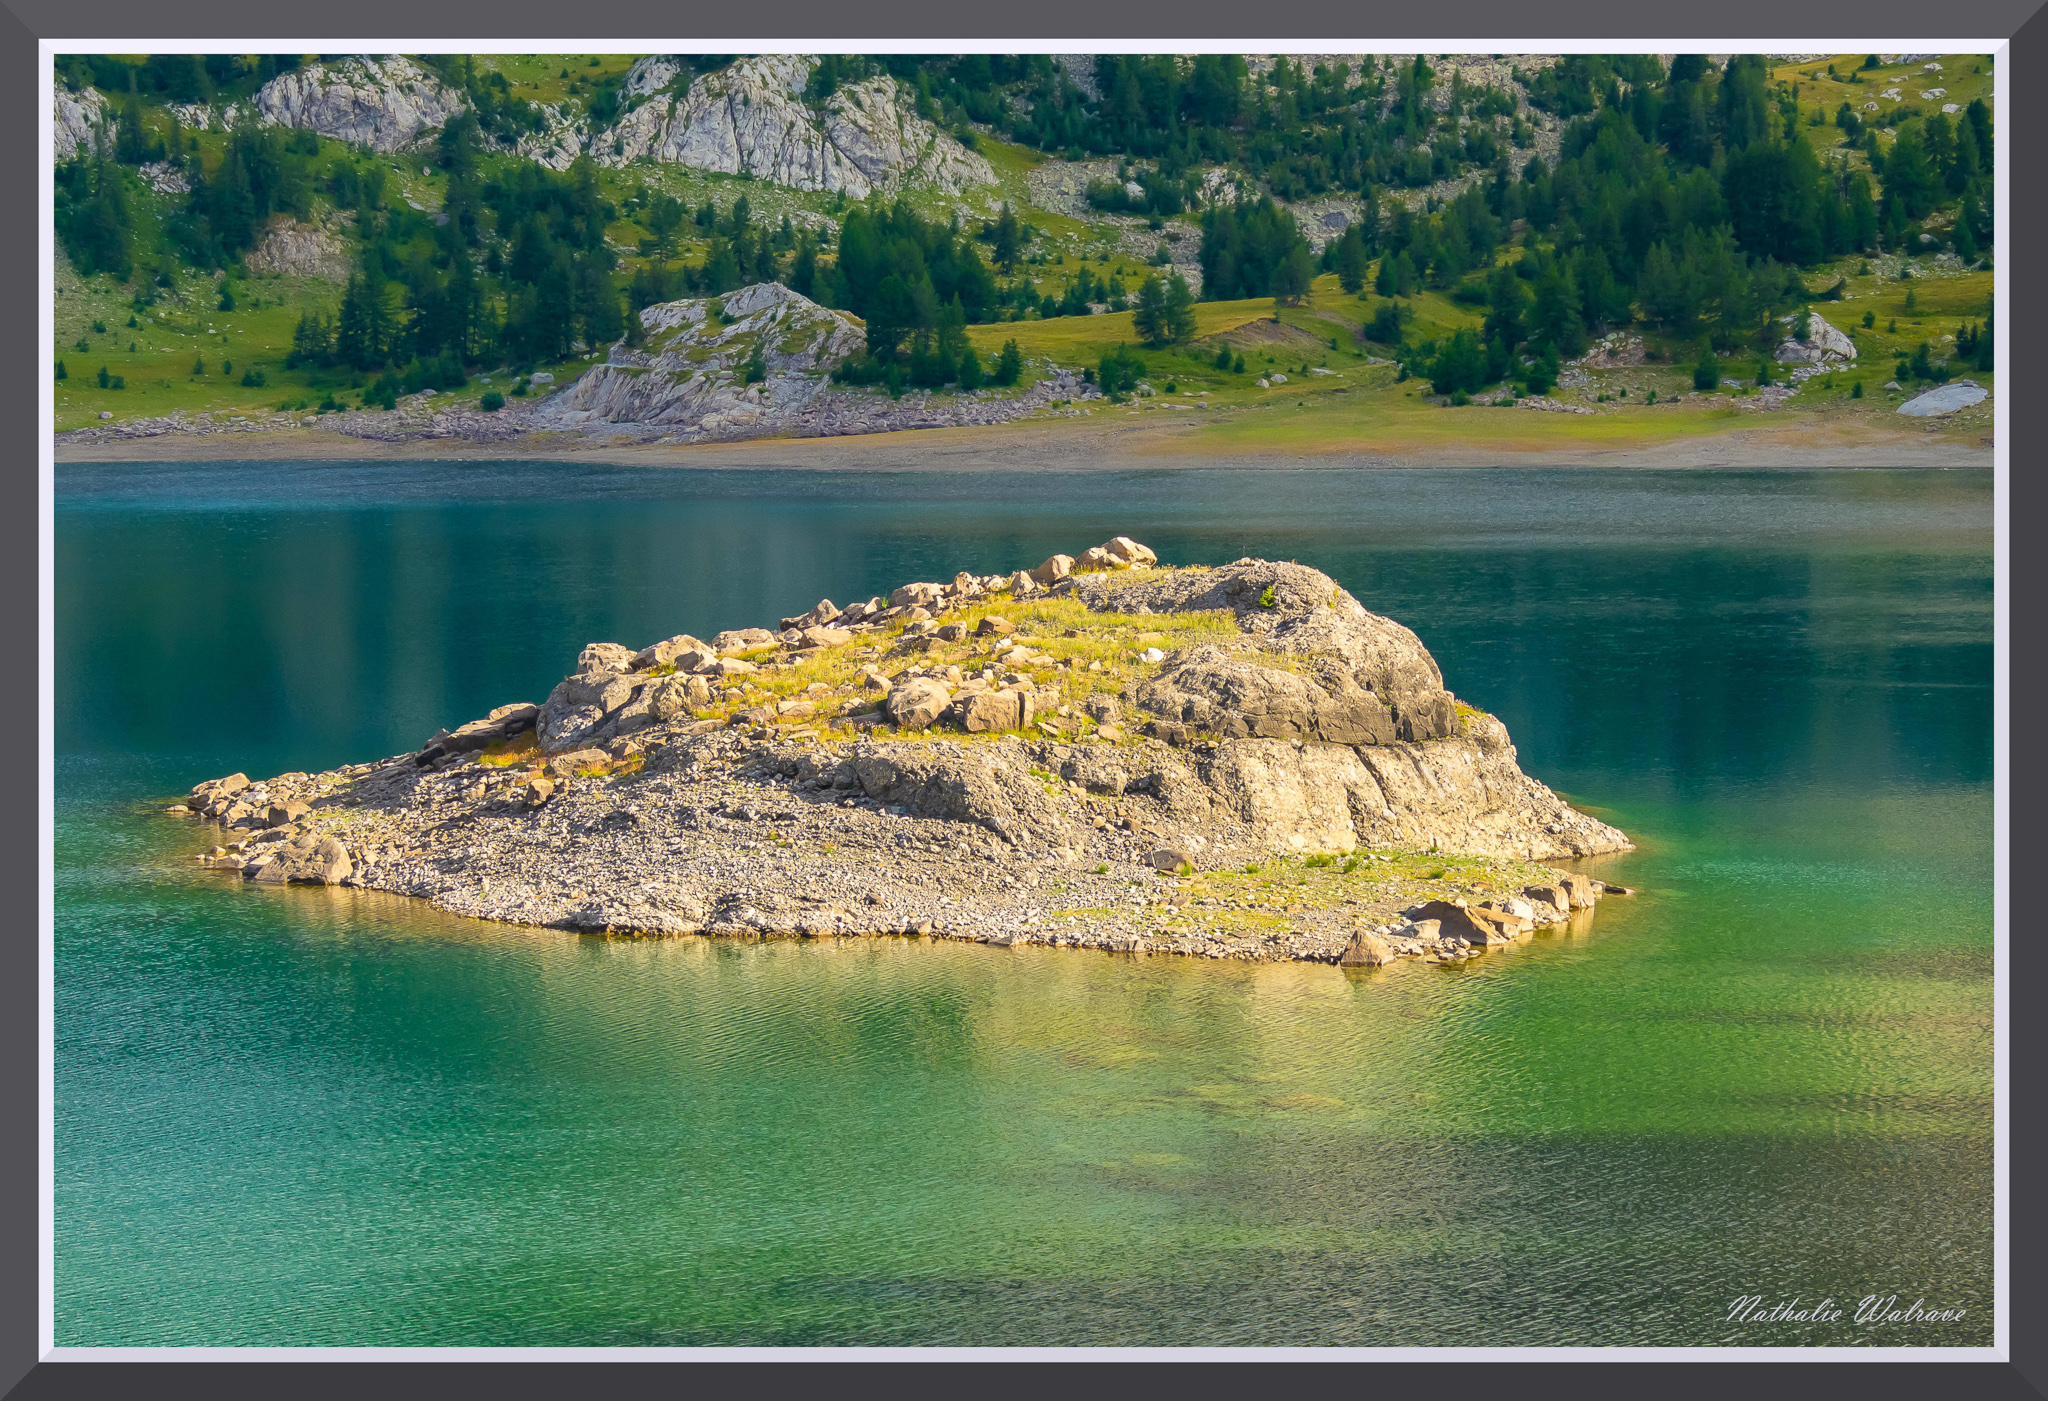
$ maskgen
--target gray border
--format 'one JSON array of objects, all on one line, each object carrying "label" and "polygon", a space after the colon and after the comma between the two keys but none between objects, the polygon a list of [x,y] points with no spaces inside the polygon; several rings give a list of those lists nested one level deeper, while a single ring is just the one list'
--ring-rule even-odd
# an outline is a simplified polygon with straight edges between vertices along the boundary
[{"label": "gray border", "polygon": [[[1455,40],[1454,30],[1540,44],[1566,39],[1700,40],[1720,34],[1799,39],[1852,22],[1858,31],[1918,40],[2011,38],[2013,73],[2048,72],[2048,20],[2035,16],[2044,0],[1865,0],[1850,12],[1793,9],[1776,0],[1724,0],[1712,10],[1593,0],[1540,8],[1524,0],[1465,0],[1455,9],[1310,0],[1257,11],[1221,0],[1179,0],[1171,5],[1043,0],[1024,9],[966,8],[954,0],[894,0],[885,14],[833,0],[780,0],[773,11],[646,0],[612,0],[600,14],[608,34],[624,40],[679,33],[699,39],[759,39],[763,31],[872,45],[925,36],[1002,39],[1031,34],[1146,41],[1170,52],[1179,38],[1241,38],[1250,30],[1274,42],[1369,33],[1380,40]],[[352,1395],[366,1384],[408,1396],[465,1382],[540,1394],[586,1378],[517,1364],[386,1364],[373,1379],[342,1370],[351,1364],[37,1364],[37,933],[28,900],[16,895],[0,987],[0,1031],[11,1074],[0,1079],[0,1111],[14,1128],[0,1153],[6,1210],[0,1238],[0,1396],[118,1395],[191,1386],[212,1395],[273,1395],[281,1386]],[[566,37],[562,9],[529,1],[357,0],[343,12],[279,7],[274,0],[202,0],[172,7],[159,0],[0,0],[0,73],[15,132],[39,132],[37,38],[127,40],[164,34],[169,19],[184,38],[452,38],[479,33],[501,44]],[[1590,1395],[1630,1395],[1650,1386],[1668,1394],[1722,1394],[1732,1381],[1764,1397],[1853,1387],[1862,1396],[2044,1396],[2048,1350],[2023,1320],[2048,1317],[2048,1299],[2032,1248],[2041,1234],[2024,1167],[2040,1163],[2040,1093],[2023,1069],[2048,1062],[2040,1020],[2020,1014],[2017,996],[2011,1042],[2011,1366],[1956,1364],[1892,1367],[1866,1363],[1748,1364],[1741,1377],[1647,1364],[1552,1364],[1536,1377]],[[1,630],[14,657],[36,656],[37,528],[34,479],[17,467],[0,565],[17,601]],[[720,1389],[774,1387],[786,1365],[709,1364],[679,1378],[658,1364],[604,1365],[592,1380],[613,1393],[667,1391],[682,1380]],[[42,449],[38,405],[44,350],[39,335],[14,337],[0,352],[12,424],[29,438],[16,461],[35,464]],[[2013,551],[2013,694],[2038,697],[2047,667],[2018,624],[2038,589],[2037,552]],[[17,893],[38,889],[37,818],[18,793],[0,812],[0,851]],[[1439,1364],[1386,1364],[1370,1381],[1474,1393],[1507,1377]],[[987,1387],[997,1374],[966,1364],[881,1364],[902,1387]],[[2012,168],[2011,228],[2048,228],[2038,155]],[[2029,476],[2040,455],[2012,451],[2011,538],[2025,541],[2044,489]],[[2019,152],[2048,152],[2048,119],[2021,94],[1998,114]],[[12,268],[37,267],[37,202],[18,198],[4,237]],[[2044,325],[2033,270],[2002,252],[2016,327]],[[0,180],[16,192],[36,190],[41,145],[33,138],[0,146]],[[38,279],[17,274],[0,291],[8,325],[39,327]],[[1345,1364],[1297,1364],[1287,1385],[1353,1392],[1365,1379]],[[2013,988],[2034,988],[2048,954],[2015,936],[2010,963]],[[18,683],[1,703],[17,743],[35,731],[34,693]],[[2015,714],[2011,793],[2025,793],[2035,754]],[[1173,1365],[1175,1384],[1238,1389],[1245,1377]],[[2014,803],[2012,852],[2032,849],[2044,823]],[[2009,333],[2012,384],[2040,356]],[[1095,1381],[1099,1363],[1060,1372],[1060,1385]]]}]

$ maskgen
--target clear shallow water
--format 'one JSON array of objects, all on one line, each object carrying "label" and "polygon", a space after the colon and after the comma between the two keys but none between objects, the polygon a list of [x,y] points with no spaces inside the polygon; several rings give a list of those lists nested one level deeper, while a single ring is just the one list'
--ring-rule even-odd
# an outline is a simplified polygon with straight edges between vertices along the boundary
[{"label": "clear shallow water", "polygon": [[[1991,494],[1989,473],[1157,472],[1046,476],[703,473],[526,464],[63,466],[57,482],[57,1333],[60,1344],[1122,1344],[1989,1343],[1991,1334]],[[192,832],[151,812],[203,776],[319,768],[414,747],[436,728],[547,690],[579,646],[751,623],[920,578],[1008,568],[1128,532],[1175,561],[1298,557],[1419,631],[1460,696],[1503,717],[1529,770],[1635,834],[1643,849],[1601,867],[1645,895],[1603,904],[1588,938],[1542,938],[1455,972],[1408,966],[1372,975],[874,940],[820,945],[623,944],[464,922],[376,893],[250,890],[182,869]],[[1736,1296],[1858,1299],[1873,1292],[1969,1310],[1963,1323],[1878,1328],[1726,1322]]]}]

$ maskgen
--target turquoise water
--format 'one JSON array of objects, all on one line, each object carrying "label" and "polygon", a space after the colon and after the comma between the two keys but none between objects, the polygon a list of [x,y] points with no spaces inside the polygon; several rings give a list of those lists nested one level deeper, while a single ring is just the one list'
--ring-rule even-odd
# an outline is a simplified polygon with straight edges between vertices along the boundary
[{"label": "turquoise water", "polygon": [[[65,465],[57,477],[56,1325],[59,1344],[1989,1344],[1992,1315],[1992,499],[1989,473],[1135,472],[1056,476],[706,473],[548,464]],[[1642,848],[1598,867],[1644,894],[1603,904],[1587,938],[1543,938],[1451,971],[1410,964],[1373,974],[884,940],[783,945],[628,944],[464,922],[373,892],[249,889],[184,869],[194,833],[153,811],[201,777],[315,768],[399,751],[500,702],[541,698],[579,646],[754,623],[918,578],[1007,569],[1128,532],[1176,563],[1276,555],[1314,564],[1422,635],[1458,695],[1506,720],[1526,769],[1627,829]],[[1840,1324],[1730,1323],[1742,1295],[1851,1301]],[[1857,1327],[1852,1304],[1871,1293],[1967,1311],[1960,1323]]]}]

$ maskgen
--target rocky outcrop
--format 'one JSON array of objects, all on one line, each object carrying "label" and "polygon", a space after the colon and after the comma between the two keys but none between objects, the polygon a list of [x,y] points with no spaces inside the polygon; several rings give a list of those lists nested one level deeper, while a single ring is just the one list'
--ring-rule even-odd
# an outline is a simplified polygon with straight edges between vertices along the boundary
[{"label": "rocky outcrop", "polygon": [[1451,962],[1579,920],[1592,900],[1619,887],[1533,862],[1628,851],[1629,841],[1520,771],[1503,725],[1456,702],[1420,640],[1309,567],[1247,559],[1219,568],[1164,568],[1144,545],[1122,536],[1030,571],[919,582],[843,607],[825,600],[770,627],[671,637],[644,647],[592,642],[543,705],[505,705],[390,761],[251,784],[242,773],[198,785],[175,809],[223,828],[201,863],[258,881],[365,885],[424,897],[459,913],[583,931],[659,936],[824,937],[887,933],[1378,967],[1404,956]]},{"label": "rocky outcrop", "polygon": [[1972,380],[1960,379],[1926,391],[1902,403],[1897,410],[1899,414],[1915,417],[1944,417],[1981,402],[1989,396],[1989,392]]},{"label": "rocky outcrop", "polygon": [[1790,329],[1796,325],[1797,315],[1781,317],[1780,321],[1787,325],[1788,332],[1775,351],[1775,359],[1781,363],[1829,366],[1844,364],[1858,357],[1857,347],[1852,339],[1817,314],[1808,313],[1809,324],[1806,337],[1802,340]]},{"label": "rocky outcrop", "polygon": [[467,106],[466,98],[408,59],[398,56],[359,56],[328,64],[314,64],[279,76],[259,89],[254,100],[263,123],[313,130],[324,136],[384,152],[405,150]]},{"label": "rocky outcrop", "polygon": [[284,215],[275,218],[262,240],[245,254],[245,264],[251,272],[311,277],[345,283],[351,270],[349,253],[341,238],[329,230],[314,224],[302,224]]},{"label": "rocky outcrop", "polygon": [[802,190],[840,191],[855,199],[914,180],[951,193],[996,181],[987,161],[917,115],[912,101],[891,77],[881,76],[840,88],[817,110],[802,95],[817,60],[806,55],[761,55],[744,58],[723,70],[697,78],[679,93],[667,93],[682,70],[669,59],[641,60],[629,73],[621,95],[629,107],[611,129],[594,134],[590,144],[598,161],[620,166],[642,158],[705,170],[753,176]]},{"label": "rocky outcrop", "polygon": [[[1140,692],[1139,705],[1161,718],[1223,737],[1322,738],[1341,743],[1378,743],[1367,735],[1416,741],[1444,738],[1457,728],[1455,707],[1434,661],[1412,630],[1368,611],[1324,573],[1304,566],[1247,559],[1220,568],[1141,577],[1099,575],[1075,580],[1075,595],[1095,610],[1146,613],[1226,611],[1235,621],[1246,647],[1261,655],[1240,662],[1218,657],[1210,650],[1168,656],[1161,675]],[[1297,671],[1276,671],[1274,662],[1289,657]],[[1361,735],[1337,741],[1338,733]]]},{"label": "rocky outcrop", "polygon": [[521,133],[513,149],[517,155],[556,171],[566,170],[586,150],[590,140],[588,125],[580,111],[561,104],[537,104],[542,124],[539,130]]},{"label": "rocky outcrop", "polygon": [[107,114],[105,100],[97,89],[89,87],[73,92],[59,85],[53,94],[53,158],[59,162],[72,159],[82,152],[90,154],[94,143],[94,129],[103,121],[107,122],[110,136],[113,128],[113,119]]},{"label": "rocky outcrop", "polygon": [[[853,319],[822,307],[778,283],[761,283],[715,298],[683,300],[647,307],[640,314],[644,337],[642,346],[614,345],[605,363],[593,367],[543,407],[543,416],[629,423],[685,426],[708,431],[731,428],[765,429],[794,416],[828,385],[830,372],[865,345],[864,331]],[[757,354],[766,378],[749,384],[746,371]]]}]

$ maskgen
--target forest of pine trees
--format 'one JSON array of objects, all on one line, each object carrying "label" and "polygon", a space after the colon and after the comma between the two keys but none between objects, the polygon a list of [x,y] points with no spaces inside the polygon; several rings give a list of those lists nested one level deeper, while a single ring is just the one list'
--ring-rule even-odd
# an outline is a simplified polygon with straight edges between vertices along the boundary
[{"label": "forest of pine trees", "polygon": [[[1256,79],[1240,56],[1099,55],[1094,61],[1100,101],[1087,101],[1066,71],[1042,56],[837,57],[813,71],[811,100],[877,70],[913,86],[921,112],[972,137],[971,121],[1062,155],[1117,155],[1123,179],[1090,187],[1096,206],[1161,217],[1199,204],[1198,169],[1229,162],[1268,191],[1201,210],[1202,297],[1301,299],[1317,270],[1334,272],[1346,291],[1402,299],[1429,288],[1486,309],[1482,331],[1431,352],[1448,383],[1534,369],[1634,320],[1728,351],[1759,338],[1770,315],[1816,294],[1800,271],[1843,256],[1916,246],[1927,221],[1965,259],[1988,253],[1992,236],[1991,117],[1983,102],[1901,121],[1887,146],[1846,107],[1830,125],[1857,142],[1868,169],[1810,141],[1798,106],[1771,85],[1762,59],[1739,54],[1718,70],[1699,57],[1575,55],[1531,78],[1530,103],[1566,120],[1556,161],[1510,159],[1527,126],[1505,94],[1441,81],[1425,60],[1305,69],[1285,59]],[[830,227],[755,218],[746,196],[695,208],[643,188],[615,208],[587,156],[561,172],[501,154],[506,138],[532,124],[499,75],[450,54],[427,59],[474,107],[439,131],[429,156],[447,182],[439,217],[386,195],[386,161],[303,133],[242,123],[201,150],[164,104],[246,95],[298,59],[180,55],[128,60],[65,55],[61,77],[108,93],[114,135],[57,168],[56,230],[77,270],[133,282],[142,298],[183,268],[231,269],[278,213],[309,219],[320,200],[354,216],[354,269],[331,311],[307,314],[293,338],[292,364],[446,378],[479,363],[538,364],[636,333],[641,307],[772,279],[866,320],[868,362],[851,373],[936,384],[978,379],[961,328],[1009,315],[1061,316],[1136,304],[1139,338],[1156,347],[1192,334],[1191,297],[1178,277],[1152,276],[1137,291],[1081,267],[1056,296],[1033,288],[1023,267],[1034,233],[1009,205],[980,228],[923,216],[902,199],[851,204]],[[1282,200],[1332,189],[1361,193],[1366,213],[1315,256]],[[1477,167],[1482,177],[1451,199],[1416,208],[1387,194]],[[182,172],[190,188],[161,218],[137,168],[159,160]],[[623,216],[648,230],[628,275],[605,234]],[[1398,348],[1404,317],[1380,310],[1367,333]],[[1511,240],[1521,256],[1494,266]]]}]

